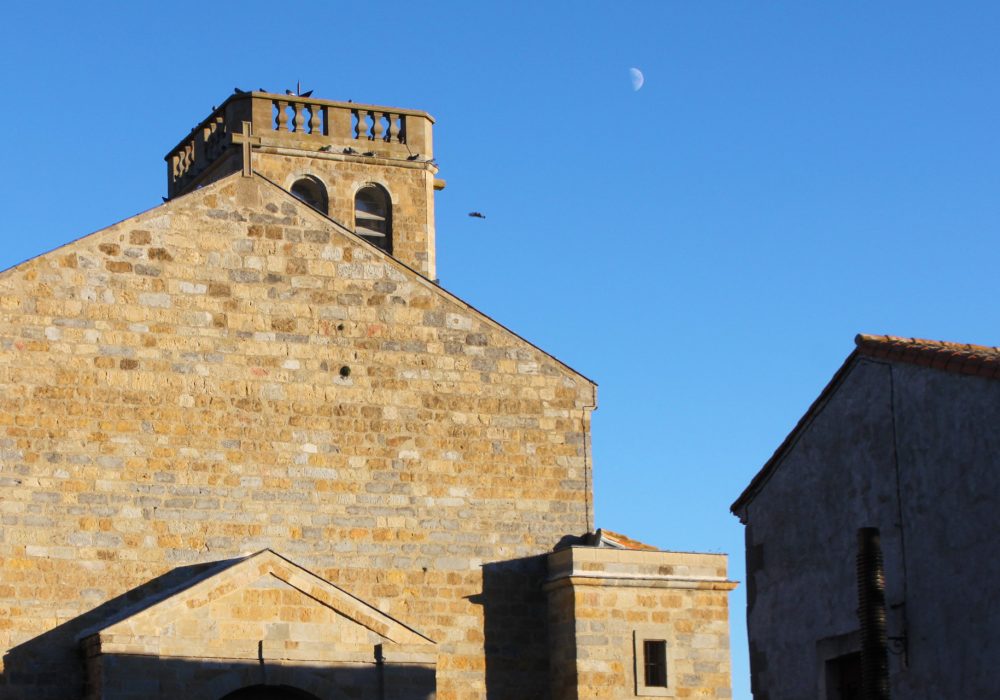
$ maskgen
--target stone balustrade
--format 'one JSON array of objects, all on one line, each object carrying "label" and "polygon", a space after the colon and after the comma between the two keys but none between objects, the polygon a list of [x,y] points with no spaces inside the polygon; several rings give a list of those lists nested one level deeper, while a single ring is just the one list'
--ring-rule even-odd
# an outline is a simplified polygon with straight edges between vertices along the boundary
[{"label": "stone balustrade", "polygon": [[244,121],[252,123],[253,135],[259,139],[258,149],[293,149],[298,156],[304,151],[316,153],[318,157],[383,158],[418,163],[433,160],[431,130],[433,119],[426,112],[262,92],[235,93],[187,135],[166,157],[168,168],[169,196],[174,197],[188,190],[209,169],[234,165],[229,155],[237,152],[232,136],[242,132]]}]

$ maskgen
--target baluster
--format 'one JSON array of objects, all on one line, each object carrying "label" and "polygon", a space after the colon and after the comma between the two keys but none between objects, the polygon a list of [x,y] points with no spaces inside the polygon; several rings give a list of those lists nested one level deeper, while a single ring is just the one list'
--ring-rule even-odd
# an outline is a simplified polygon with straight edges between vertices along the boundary
[{"label": "baluster", "polygon": [[214,156],[217,156],[221,150],[223,139],[225,132],[225,125],[223,116],[217,116],[215,122],[215,126],[213,138],[213,146]]},{"label": "baluster", "polygon": [[357,119],[355,139],[367,139],[368,137],[369,129],[367,121],[368,112],[366,110],[358,109],[356,111]]},{"label": "baluster", "polygon": [[214,138],[217,125],[214,121],[206,125],[203,129],[202,138],[204,145],[204,150],[207,157],[212,158],[214,155]]},{"label": "baluster", "polygon": [[386,140],[391,143],[400,143],[399,134],[400,130],[399,123],[400,119],[399,115],[393,114],[388,114],[389,126],[389,131]]},{"label": "baluster", "polygon": [[283,100],[276,101],[278,111],[277,114],[277,123],[275,131],[283,131],[287,130],[288,115],[286,111],[288,106],[288,102]]},{"label": "baluster", "polygon": [[309,106],[310,115],[309,126],[309,132],[312,134],[321,134],[321,125],[320,112],[322,108],[319,105],[311,104]]},{"label": "baluster", "polygon": [[179,153],[179,165],[180,177],[184,178],[186,175],[190,166],[189,159],[189,146],[185,145]]},{"label": "baluster", "polygon": [[383,123],[383,112],[373,112],[373,122],[371,138],[372,140],[379,141],[383,139],[384,126]]},{"label": "baluster", "polygon": [[300,134],[303,130],[304,122],[303,107],[302,103],[295,102],[294,105],[294,111],[293,128],[290,130]]}]

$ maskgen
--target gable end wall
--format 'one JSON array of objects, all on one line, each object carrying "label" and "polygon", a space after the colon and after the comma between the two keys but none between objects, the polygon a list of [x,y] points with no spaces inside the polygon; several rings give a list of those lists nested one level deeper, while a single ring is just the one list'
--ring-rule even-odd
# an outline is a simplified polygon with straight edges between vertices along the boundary
[{"label": "gable end wall", "polygon": [[[71,697],[82,685],[82,668],[72,636],[98,620],[78,617],[93,609],[108,616],[127,602],[116,598],[176,568],[272,548],[437,641],[439,698],[481,698],[492,676],[485,647],[482,565],[548,552],[563,535],[583,533],[590,524],[588,443],[593,384],[260,179],[233,176],[0,274],[0,517],[0,649],[4,654],[3,697]],[[536,608],[523,605],[508,613],[529,628],[538,624]],[[544,663],[535,664],[538,688],[548,684]]]}]

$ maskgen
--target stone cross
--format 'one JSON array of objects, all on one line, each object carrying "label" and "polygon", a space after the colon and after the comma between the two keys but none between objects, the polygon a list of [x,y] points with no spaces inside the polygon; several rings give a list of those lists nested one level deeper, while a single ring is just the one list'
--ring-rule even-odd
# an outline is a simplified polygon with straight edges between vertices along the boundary
[{"label": "stone cross", "polygon": [[261,144],[261,139],[252,135],[252,123],[249,121],[243,121],[242,133],[232,133],[232,139],[233,143],[242,144],[242,157],[243,165],[242,176],[247,177],[252,177],[252,146]]}]

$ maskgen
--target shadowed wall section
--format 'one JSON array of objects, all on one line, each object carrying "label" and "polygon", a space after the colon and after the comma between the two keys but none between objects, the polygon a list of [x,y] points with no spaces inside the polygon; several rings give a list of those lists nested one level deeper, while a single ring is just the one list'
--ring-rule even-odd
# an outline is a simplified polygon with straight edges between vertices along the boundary
[{"label": "shadowed wall section", "polygon": [[102,686],[100,695],[92,694],[87,697],[105,700],[147,700],[151,698],[182,698],[186,700],[362,700],[429,700],[435,696],[433,668],[406,665],[390,668],[373,663],[352,665],[266,664],[225,660],[202,660],[110,655],[103,660],[103,672],[107,677]]},{"label": "shadowed wall section", "polygon": [[[487,697],[491,700],[523,700],[530,697],[536,697],[549,686],[548,641],[545,621],[547,612],[545,595],[542,590],[546,569],[546,555],[525,558],[487,564],[483,566],[483,595],[472,598],[483,605],[485,666]],[[530,626],[519,623],[524,619],[533,619],[537,622]]]}]

